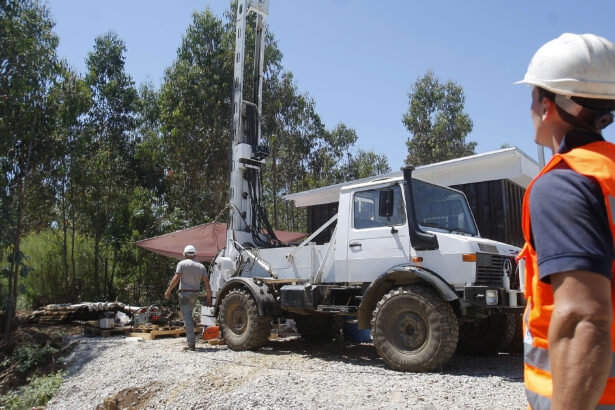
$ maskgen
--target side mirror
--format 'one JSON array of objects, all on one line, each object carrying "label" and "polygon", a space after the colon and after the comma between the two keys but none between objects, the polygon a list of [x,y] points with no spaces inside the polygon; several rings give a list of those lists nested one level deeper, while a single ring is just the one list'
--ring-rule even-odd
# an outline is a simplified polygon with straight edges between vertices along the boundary
[{"label": "side mirror", "polygon": [[389,218],[393,215],[394,193],[393,189],[389,188],[384,188],[379,193],[379,216]]}]

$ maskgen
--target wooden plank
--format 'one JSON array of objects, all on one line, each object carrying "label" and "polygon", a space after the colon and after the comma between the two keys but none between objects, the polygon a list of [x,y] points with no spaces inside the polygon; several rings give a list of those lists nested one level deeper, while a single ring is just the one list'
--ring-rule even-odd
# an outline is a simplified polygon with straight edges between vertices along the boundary
[{"label": "wooden plank", "polygon": [[[171,329],[163,330],[152,330],[148,332],[132,332],[127,335],[130,337],[140,337],[146,340],[154,340],[158,337],[163,336],[170,336],[179,337],[186,334],[185,328],[180,328]],[[196,335],[197,334],[202,331],[202,327],[195,327],[194,331]]]},{"label": "wooden plank", "polygon": [[164,330],[173,330],[180,329],[183,327],[177,326],[169,326],[149,325],[136,325],[132,327],[133,332],[137,332],[148,333],[153,331]]}]

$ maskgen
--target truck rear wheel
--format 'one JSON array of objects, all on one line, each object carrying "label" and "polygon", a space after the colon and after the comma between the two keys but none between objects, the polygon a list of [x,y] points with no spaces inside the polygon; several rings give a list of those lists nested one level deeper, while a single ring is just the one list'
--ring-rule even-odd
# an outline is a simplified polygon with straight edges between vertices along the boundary
[{"label": "truck rear wheel", "polygon": [[515,315],[509,314],[494,314],[486,318],[464,323],[460,327],[460,332],[459,343],[457,351],[462,354],[482,356],[487,355],[494,355],[507,349],[511,343],[515,334]]},{"label": "truck rear wheel", "polygon": [[298,315],[294,317],[294,319],[297,325],[297,329],[303,339],[309,342],[329,342],[339,333],[340,327],[333,316],[329,315]]},{"label": "truck rear wheel", "polygon": [[438,370],[451,358],[457,345],[459,329],[456,316],[452,308],[436,291],[429,287],[420,285],[414,285],[395,288],[385,295],[378,303],[373,313],[372,322],[372,335],[376,349],[385,362],[391,367],[396,370],[417,372]]},{"label": "truck rear wheel", "polygon": [[256,302],[246,289],[238,288],[230,291],[224,298],[221,304],[219,312],[219,321],[221,329],[221,335],[230,349],[239,351],[244,350],[252,350],[261,347],[268,339],[270,331],[271,317],[259,317]]}]

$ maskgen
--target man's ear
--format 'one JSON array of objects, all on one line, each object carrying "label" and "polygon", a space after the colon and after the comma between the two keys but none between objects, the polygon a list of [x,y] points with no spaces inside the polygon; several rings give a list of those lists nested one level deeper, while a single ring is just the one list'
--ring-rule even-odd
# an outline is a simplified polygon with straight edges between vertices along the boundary
[{"label": "man's ear", "polygon": [[543,98],[542,114],[541,112],[543,121],[551,117],[557,112],[557,108],[554,101],[553,100],[546,97]]}]

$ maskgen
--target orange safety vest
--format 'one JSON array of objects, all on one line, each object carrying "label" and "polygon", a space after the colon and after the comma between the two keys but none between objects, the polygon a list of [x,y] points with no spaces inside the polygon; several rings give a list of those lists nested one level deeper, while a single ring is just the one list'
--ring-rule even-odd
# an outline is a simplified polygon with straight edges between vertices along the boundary
[{"label": "orange safety vest", "polygon": [[[524,197],[522,226],[525,242],[524,248],[517,259],[525,258],[525,294],[527,301],[524,317],[524,370],[525,386],[529,404],[534,409],[551,408],[552,382],[548,350],[548,330],[553,308],[553,295],[552,286],[539,280],[536,252],[531,243],[529,196],[534,182],[563,161],[575,172],[596,179],[601,186],[605,201],[611,233],[615,239],[615,145],[603,141],[588,144],[563,154],[556,154],[529,186]],[[603,406],[611,408],[615,405],[615,359],[614,366],[611,370],[604,392],[599,402],[599,409]],[[615,320],[611,327],[612,349],[615,353]],[[612,302],[615,312],[615,284],[611,281]],[[612,270],[615,279],[615,263]]]}]

